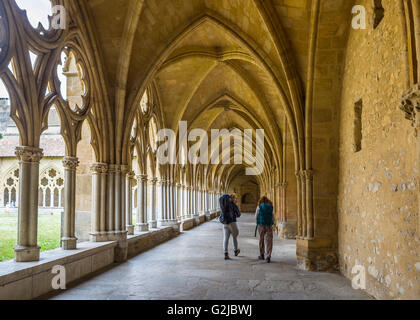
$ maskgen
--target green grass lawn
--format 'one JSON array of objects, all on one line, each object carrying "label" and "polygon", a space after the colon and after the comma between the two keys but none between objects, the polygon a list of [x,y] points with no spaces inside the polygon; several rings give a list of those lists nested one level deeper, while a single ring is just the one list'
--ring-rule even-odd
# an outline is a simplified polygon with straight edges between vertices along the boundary
[{"label": "green grass lawn", "polygon": [[[38,244],[41,248],[41,251],[46,251],[60,247],[60,241],[61,217],[58,213],[57,215],[40,215],[38,221]],[[15,258],[13,248],[17,243],[17,215],[0,214],[0,261],[2,261]]]}]

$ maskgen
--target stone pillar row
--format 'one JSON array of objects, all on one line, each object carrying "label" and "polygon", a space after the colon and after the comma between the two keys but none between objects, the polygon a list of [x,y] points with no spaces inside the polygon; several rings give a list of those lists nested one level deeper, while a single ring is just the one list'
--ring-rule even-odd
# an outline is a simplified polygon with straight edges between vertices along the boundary
[{"label": "stone pillar row", "polygon": [[[92,178],[92,218],[90,239],[95,242],[112,241],[118,241],[118,246],[116,252],[116,261],[125,261],[127,254],[127,234],[134,234],[134,228],[132,216],[132,189],[134,174],[127,165],[120,165],[101,163],[95,163],[91,166]],[[163,226],[178,224],[178,218],[195,217],[201,212],[208,210],[213,210],[218,207],[217,198],[215,194],[162,179],[157,187],[158,180],[153,178],[150,182],[151,202],[150,218],[147,214],[147,204],[148,180],[146,175],[137,175],[138,195],[137,222],[136,229],[139,233],[158,227],[157,188],[159,188],[160,200],[159,224]],[[15,249],[15,261],[20,262],[38,261],[40,256],[40,248],[37,244],[39,172],[39,165],[43,155],[42,149],[29,147],[16,147],[16,155],[19,161],[19,194],[18,240]],[[74,250],[77,246],[77,239],[75,233],[76,171],[80,161],[75,157],[64,157],[63,162],[65,173],[64,216],[62,246],[63,250]]]}]

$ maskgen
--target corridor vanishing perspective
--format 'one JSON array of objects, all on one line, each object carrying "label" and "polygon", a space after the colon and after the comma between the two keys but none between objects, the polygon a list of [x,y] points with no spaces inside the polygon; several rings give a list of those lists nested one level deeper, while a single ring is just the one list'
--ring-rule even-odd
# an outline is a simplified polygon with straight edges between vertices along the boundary
[{"label": "corridor vanishing perspective", "polygon": [[138,299],[145,300],[269,300],[292,300],[297,299],[324,300],[364,300],[370,298],[361,292],[353,290],[349,280],[337,274],[331,273],[313,273],[297,270],[296,265],[296,241],[276,238],[274,246],[276,258],[269,264],[258,260],[258,240],[254,236],[255,222],[252,214],[244,214],[239,222],[240,234],[239,241],[242,253],[231,261],[226,262],[220,258],[220,249],[222,242],[220,224],[216,221],[205,224],[124,263],[60,294],[50,298],[68,300],[103,300],[107,299],[116,300]]},{"label": "corridor vanishing perspective", "polygon": [[[419,131],[420,125],[420,0],[0,0],[0,299],[34,299],[58,292],[53,284],[56,268],[66,273],[65,285],[79,284],[56,298],[88,298],[92,293],[102,298],[174,299],[200,298],[291,299],[420,299]],[[219,197],[236,193],[241,212],[255,212],[259,198],[266,196],[273,202],[276,239],[272,265],[263,265],[256,261],[257,245],[252,233],[256,221],[246,215],[241,222],[241,257],[225,263],[222,253]],[[169,297],[163,289],[164,278],[171,284]],[[239,272],[229,281],[224,276],[236,268]],[[80,282],[105,270],[109,270],[88,281]],[[149,282],[161,271],[158,282]]]}]

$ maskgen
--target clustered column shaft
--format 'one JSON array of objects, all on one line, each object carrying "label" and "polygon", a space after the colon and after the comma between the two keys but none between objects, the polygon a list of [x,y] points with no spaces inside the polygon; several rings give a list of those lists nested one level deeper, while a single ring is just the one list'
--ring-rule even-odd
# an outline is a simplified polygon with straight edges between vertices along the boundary
[{"label": "clustered column shaft", "polygon": [[140,232],[148,231],[147,214],[147,176],[145,175],[139,175],[137,176],[138,184],[138,194],[137,217],[137,231]]},{"label": "clustered column shaft", "polygon": [[158,182],[157,178],[155,178],[150,181],[151,191],[151,214],[149,222],[149,227],[150,229],[154,229],[157,228],[157,213],[156,196],[157,182]]},{"label": "clustered column shaft", "polygon": [[62,244],[62,248],[65,250],[72,250],[76,249],[77,243],[77,239],[75,235],[75,218],[76,210],[75,212],[76,192],[76,170],[79,164],[78,158],[72,157],[65,157],[63,161],[63,165],[65,173],[64,181],[65,185],[64,188],[64,215],[63,236],[61,240]]},{"label": "clustered column shaft", "polygon": [[126,218],[128,235],[134,235],[133,214],[132,210],[133,206],[133,201],[132,196],[133,198],[132,190],[133,184],[133,180],[135,176],[134,172],[129,172],[126,177]]},{"label": "clustered column shaft", "polygon": [[38,194],[39,172],[39,165],[43,155],[42,149],[27,147],[16,147],[16,155],[19,161],[19,182],[18,235],[18,240],[17,245],[14,249],[15,253],[15,261],[22,262],[38,261],[40,256],[40,248],[37,244],[38,210]]}]

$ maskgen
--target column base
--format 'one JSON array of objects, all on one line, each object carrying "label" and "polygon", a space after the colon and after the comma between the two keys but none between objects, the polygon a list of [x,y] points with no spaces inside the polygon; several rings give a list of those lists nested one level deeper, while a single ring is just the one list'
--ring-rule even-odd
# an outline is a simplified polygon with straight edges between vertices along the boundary
[{"label": "column base", "polygon": [[211,215],[211,213],[207,211],[205,214],[206,218],[206,221],[211,221],[212,220]]},{"label": "column base", "polygon": [[137,224],[136,227],[136,231],[139,232],[145,232],[149,231],[149,224],[147,223],[143,223],[141,224]]},{"label": "column base", "polygon": [[196,226],[200,225],[200,217],[198,213],[193,215],[194,221],[194,226]]},{"label": "column base", "polygon": [[163,227],[172,226],[178,223],[178,221],[176,220],[163,220],[159,221],[159,226]]},{"label": "column base", "polygon": [[296,239],[296,223],[294,222],[279,222],[278,225],[279,232],[279,236],[283,239]]},{"label": "column base", "polygon": [[297,267],[302,270],[308,271],[321,272],[335,272],[339,270],[338,258],[337,249],[333,245],[331,239],[315,239],[309,240],[301,239],[297,239]]},{"label": "column base", "polygon": [[149,221],[148,225],[149,223],[149,229],[156,229],[157,227],[157,221]]},{"label": "column base", "polygon": [[181,223],[177,221],[173,224],[172,223],[172,227],[177,234],[180,233],[181,225]]},{"label": "column base", "polygon": [[75,250],[77,247],[77,238],[75,238],[63,237],[61,240],[62,245],[62,249],[65,250]]},{"label": "column base", "polygon": [[128,225],[126,226],[128,234],[129,235],[134,235],[134,225]]},{"label": "column base", "polygon": [[40,259],[40,246],[32,247],[21,246],[17,245],[19,246],[14,247],[15,254],[15,258],[14,258],[16,262],[32,262],[39,261]]},{"label": "column base", "polygon": [[90,233],[90,240],[93,242],[98,242],[117,241],[118,245],[115,247],[114,254],[114,261],[120,263],[118,262],[123,262],[127,260],[128,252],[127,230],[121,231],[98,232]]},{"label": "column base", "polygon": [[100,242],[117,241],[126,240],[127,238],[127,231],[125,230],[123,231],[118,231],[98,232],[94,232],[90,233],[90,241],[93,242]]}]

